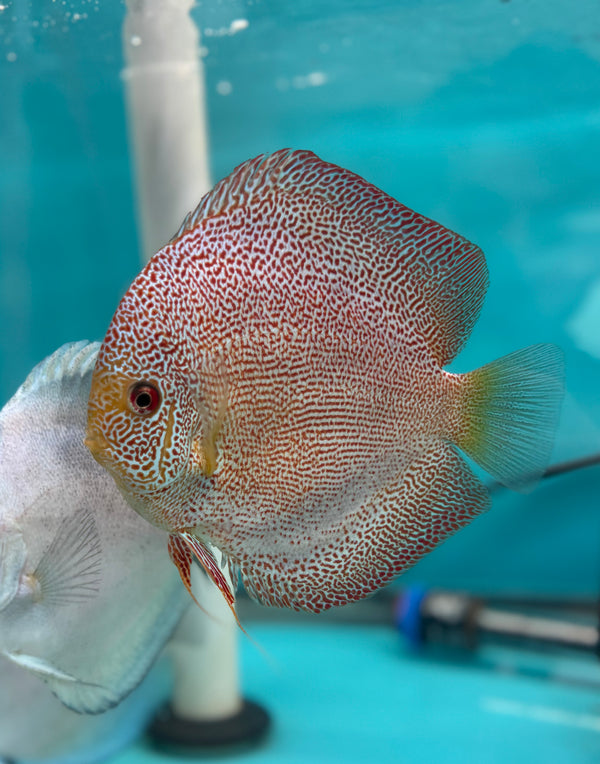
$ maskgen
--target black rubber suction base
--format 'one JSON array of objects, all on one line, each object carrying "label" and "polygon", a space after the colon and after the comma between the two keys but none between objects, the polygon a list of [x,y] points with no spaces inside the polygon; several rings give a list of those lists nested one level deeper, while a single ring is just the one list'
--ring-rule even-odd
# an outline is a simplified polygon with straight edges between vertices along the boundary
[{"label": "black rubber suction base", "polygon": [[158,713],[148,729],[148,734],[153,745],[159,749],[180,756],[192,756],[202,752],[233,748],[252,747],[260,743],[266,735],[271,725],[270,716],[264,708],[250,700],[244,700],[242,707],[238,713],[225,719],[201,722],[176,717],[169,705],[162,708]]}]

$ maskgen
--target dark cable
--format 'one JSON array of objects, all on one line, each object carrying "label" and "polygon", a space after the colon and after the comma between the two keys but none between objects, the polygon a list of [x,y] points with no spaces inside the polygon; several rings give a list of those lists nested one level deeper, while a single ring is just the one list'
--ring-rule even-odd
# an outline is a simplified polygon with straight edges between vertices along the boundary
[{"label": "dark cable", "polygon": [[[544,479],[561,475],[581,469],[600,465],[600,453],[596,453],[591,455],[561,462],[549,466],[542,475]],[[490,493],[494,493],[504,488],[503,484],[497,481],[492,481],[487,486]]]}]

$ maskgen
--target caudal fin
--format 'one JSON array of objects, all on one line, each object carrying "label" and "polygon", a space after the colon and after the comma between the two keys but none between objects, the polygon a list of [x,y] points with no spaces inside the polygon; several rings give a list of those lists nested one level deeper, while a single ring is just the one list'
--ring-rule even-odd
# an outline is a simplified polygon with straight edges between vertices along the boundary
[{"label": "caudal fin", "polygon": [[508,487],[518,491],[530,490],[546,469],[551,453],[564,390],[564,365],[562,351],[554,345],[540,344],[512,353],[465,375],[461,422],[455,440],[456,444],[497,480]]}]

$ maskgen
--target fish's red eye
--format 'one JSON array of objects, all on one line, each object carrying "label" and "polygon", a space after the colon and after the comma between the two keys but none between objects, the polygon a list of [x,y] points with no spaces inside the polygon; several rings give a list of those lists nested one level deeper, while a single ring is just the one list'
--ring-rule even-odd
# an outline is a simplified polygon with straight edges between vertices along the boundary
[{"label": "fish's red eye", "polygon": [[133,386],[129,393],[129,399],[130,405],[133,411],[139,414],[146,415],[154,413],[160,405],[161,397],[158,389],[152,384],[148,382],[140,382]]}]

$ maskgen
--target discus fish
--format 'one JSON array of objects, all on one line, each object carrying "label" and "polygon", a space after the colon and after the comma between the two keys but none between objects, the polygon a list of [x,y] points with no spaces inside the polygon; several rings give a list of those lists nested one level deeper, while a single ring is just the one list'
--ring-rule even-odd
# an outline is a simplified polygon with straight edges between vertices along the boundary
[{"label": "discus fish", "polygon": [[0,655],[44,680],[59,699],[73,710],[97,713],[115,705],[141,681],[172,632],[190,600],[164,550],[164,536],[130,510],[107,473],[99,467],[82,444],[92,372],[99,345],[82,342],[65,345],[36,367],[0,413]]},{"label": "discus fish", "polygon": [[105,761],[141,735],[152,717],[167,700],[169,684],[167,659],[159,660],[142,682],[123,702],[101,714],[79,714],[64,706],[36,676],[0,656],[0,764],[33,764],[94,764]]},{"label": "discus fish", "polygon": [[461,236],[407,208],[360,177],[304,151],[283,150],[246,161],[212,190],[185,220],[175,237],[153,257],[123,297],[100,349],[90,395],[86,443],[97,460],[110,471],[127,500],[143,517],[169,533],[169,551],[185,583],[195,554],[233,608],[234,598],[207,546],[212,543],[238,568],[249,594],[264,604],[316,612],[364,598],[396,576],[490,506],[489,494],[462,457],[459,448],[506,486],[519,489],[539,478],[549,458],[563,389],[563,356],[555,346],[541,345],[521,350],[470,373],[456,374],[442,370],[464,346],[480,311],[489,279],[483,251]]}]

